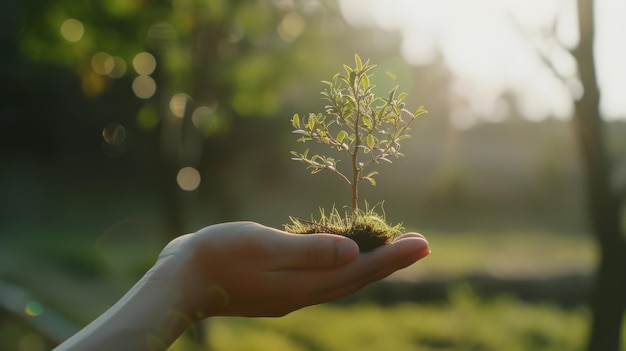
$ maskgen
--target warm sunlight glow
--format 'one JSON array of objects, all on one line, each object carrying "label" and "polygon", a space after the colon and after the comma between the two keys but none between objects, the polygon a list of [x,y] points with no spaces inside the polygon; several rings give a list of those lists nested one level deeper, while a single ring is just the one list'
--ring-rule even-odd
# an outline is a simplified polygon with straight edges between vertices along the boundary
[{"label": "warm sunlight glow", "polygon": [[60,32],[64,39],[70,42],[77,42],[82,39],[85,31],[82,22],[75,19],[66,19],[62,24],[60,28]]},{"label": "warm sunlight glow", "polygon": [[304,31],[306,23],[304,18],[296,12],[293,12],[286,15],[283,19],[279,25],[277,29],[278,33],[282,40],[289,42],[294,40]]},{"label": "warm sunlight glow", "polygon": [[182,190],[188,191],[192,191],[196,190],[200,183],[201,177],[199,171],[192,167],[186,167],[179,170],[177,176],[177,182],[179,186]]},{"label": "warm sunlight glow", "polygon": [[[402,56],[410,63],[418,65],[433,63],[435,59],[443,59],[457,81],[453,94],[459,94],[469,105],[471,115],[491,119],[498,109],[498,97],[506,92],[513,92],[518,99],[523,116],[532,120],[540,120],[546,117],[569,117],[573,111],[572,99],[581,95],[581,89],[576,77],[577,69],[575,61],[568,51],[577,45],[578,39],[575,1],[552,0],[476,0],[471,2],[463,0],[341,0],[340,5],[345,18],[353,24],[361,26],[376,25],[387,30],[398,31],[402,34]],[[626,117],[626,101],[622,93],[626,87],[626,42],[621,37],[626,31],[626,22],[622,20],[626,13],[626,2],[619,0],[598,1],[597,24],[597,60],[598,74],[603,96],[601,108],[608,118]],[[544,63],[543,58],[548,60],[558,76]],[[459,112],[459,116],[468,114]]]}]

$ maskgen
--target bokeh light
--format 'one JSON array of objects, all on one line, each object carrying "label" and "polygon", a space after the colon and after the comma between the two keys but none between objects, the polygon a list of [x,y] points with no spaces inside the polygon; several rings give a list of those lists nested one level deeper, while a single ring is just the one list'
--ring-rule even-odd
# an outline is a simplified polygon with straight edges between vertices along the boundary
[{"label": "bokeh light", "polygon": [[176,41],[177,37],[177,32],[176,27],[169,23],[165,22],[159,22],[152,25],[149,29],[147,35],[147,41],[151,47],[157,50],[167,50],[173,47]]},{"label": "bokeh light", "polygon": [[156,83],[152,77],[145,75],[140,75],[134,79],[132,85],[132,89],[135,95],[139,98],[144,99],[148,99],[152,97],[156,91]]},{"label": "bokeh light", "polygon": [[24,308],[24,314],[25,314],[30,317],[35,317],[40,315],[44,312],[44,308],[43,307],[39,302],[32,300],[27,302]]},{"label": "bokeh light", "polygon": [[141,129],[146,130],[151,130],[155,128],[159,122],[159,117],[158,112],[156,108],[153,104],[147,104],[142,107],[139,111],[137,115],[137,124]]},{"label": "bokeh light", "polygon": [[126,140],[127,134],[126,130],[124,126],[118,123],[113,123],[108,125],[103,129],[102,134],[103,138],[109,145],[116,146],[124,144]]},{"label": "bokeh light", "polygon": [[147,52],[140,52],[133,58],[132,65],[136,72],[141,75],[149,75],[153,73],[156,68],[156,61],[155,57],[151,54]]},{"label": "bokeh light", "polygon": [[177,182],[179,186],[182,190],[189,191],[194,191],[200,185],[201,177],[199,171],[192,167],[185,167],[180,169],[177,175]]},{"label": "bokeh light", "polygon": [[123,76],[127,71],[127,67],[126,63],[122,57],[116,56],[112,56],[107,58],[104,62],[104,69],[109,77],[114,78],[119,78]]},{"label": "bokeh light", "polygon": [[91,63],[91,64],[93,71],[100,75],[107,75],[108,73],[106,66],[106,64],[107,60],[112,59],[111,55],[105,52],[98,52],[92,56]]},{"label": "bokeh light", "polygon": [[80,40],[83,36],[85,31],[82,22],[72,18],[73,19],[68,19],[63,22],[60,28],[61,36],[66,40],[70,42],[76,42]]},{"label": "bokeh light", "polygon": [[179,93],[172,96],[170,100],[169,106],[171,111],[174,116],[181,118],[184,116],[186,110],[187,100],[191,97],[184,93]]},{"label": "bokeh light", "polygon": [[279,25],[277,29],[278,33],[282,40],[289,42],[294,40],[301,35],[305,28],[306,24],[305,19],[301,15],[296,12],[293,12],[286,15],[283,19]]},{"label": "bokeh light", "polygon": [[202,130],[211,118],[215,111],[215,107],[201,106],[196,108],[192,114],[192,122],[194,126],[198,129]]},{"label": "bokeh light", "polygon": [[18,351],[46,351],[46,344],[41,335],[34,333],[26,334],[19,339],[18,347]]}]

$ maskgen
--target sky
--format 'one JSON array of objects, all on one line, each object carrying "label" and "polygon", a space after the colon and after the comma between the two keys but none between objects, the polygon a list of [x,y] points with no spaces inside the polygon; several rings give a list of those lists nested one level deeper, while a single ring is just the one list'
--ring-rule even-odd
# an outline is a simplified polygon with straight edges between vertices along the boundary
[{"label": "sky", "polygon": [[[538,121],[547,117],[568,118],[573,110],[571,99],[581,95],[582,89],[576,75],[576,63],[567,50],[576,47],[578,41],[576,0],[340,0],[343,16],[355,26],[374,23],[385,30],[399,31],[402,35],[402,56],[408,62],[416,65],[429,63],[436,59],[442,59],[454,75],[451,96],[451,121],[461,127],[471,126],[477,119],[498,120],[505,118],[510,109],[500,98],[502,91],[511,91],[518,97],[520,112],[524,118]],[[626,22],[626,0],[596,0],[596,57],[598,78],[602,95],[601,109],[606,119],[626,119]],[[541,57],[550,60],[554,69],[548,67]],[[554,32],[557,36],[545,35]]]}]

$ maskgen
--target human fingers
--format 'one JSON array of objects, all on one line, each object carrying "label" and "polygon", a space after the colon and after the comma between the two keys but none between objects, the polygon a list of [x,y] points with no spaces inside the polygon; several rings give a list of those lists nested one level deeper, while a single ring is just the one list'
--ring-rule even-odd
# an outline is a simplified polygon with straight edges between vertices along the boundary
[{"label": "human fingers", "polygon": [[313,287],[309,294],[317,304],[333,300],[353,293],[371,283],[382,279],[396,271],[406,267],[427,256],[430,251],[428,243],[422,235],[410,235],[402,236],[391,243],[368,253],[361,254],[357,260],[336,270],[325,272],[306,272],[300,276],[301,285],[309,282]]},{"label": "human fingers", "polygon": [[277,235],[273,248],[271,270],[323,269],[341,266],[353,261],[358,257],[359,253],[358,245],[352,240],[338,235],[328,234],[293,234],[282,232]]},{"label": "human fingers", "polygon": [[413,237],[421,238],[425,240],[426,240],[425,236],[419,233],[413,232],[407,232],[395,238],[394,241],[399,240],[404,238]]},{"label": "human fingers", "polygon": [[252,222],[234,222],[210,226],[199,231],[200,235],[196,237],[197,241],[207,244],[213,248],[220,247],[217,251],[224,252],[230,251],[249,261],[257,261],[258,266],[268,271],[307,269],[319,269],[337,267],[352,261],[358,256],[359,250],[355,242],[342,236],[330,234],[293,234]]}]

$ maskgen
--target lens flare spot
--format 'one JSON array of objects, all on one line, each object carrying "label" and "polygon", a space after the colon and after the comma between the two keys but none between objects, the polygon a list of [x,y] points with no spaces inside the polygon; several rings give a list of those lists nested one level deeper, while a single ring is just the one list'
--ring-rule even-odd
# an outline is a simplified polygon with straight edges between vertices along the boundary
[{"label": "lens flare spot", "polygon": [[138,74],[143,75],[149,75],[153,73],[156,68],[156,58],[151,54],[147,52],[141,52],[134,56],[132,63],[133,67]]},{"label": "lens flare spot", "polygon": [[199,171],[192,167],[185,167],[180,169],[177,175],[177,182],[179,186],[182,190],[188,191],[192,191],[196,190],[200,183],[201,177]]},{"label": "lens flare spot", "polygon": [[82,23],[78,20],[72,18],[64,21],[61,26],[60,29],[61,34],[64,39],[70,42],[78,42],[83,37],[84,33],[84,27]]},{"label": "lens flare spot", "polygon": [[105,127],[102,132],[102,135],[107,144],[114,146],[118,146],[124,144],[126,140],[127,134],[126,130],[124,126],[118,123],[112,123]]},{"label": "lens flare spot", "polygon": [[104,61],[104,69],[107,75],[112,78],[119,78],[123,76],[127,71],[127,67],[126,63],[122,57],[116,56],[111,56]]},{"label": "lens flare spot", "polygon": [[286,42],[290,42],[294,40],[301,35],[305,28],[306,24],[305,19],[301,15],[296,12],[293,12],[286,15],[283,19],[279,25],[277,29],[280,38]]},{"label": "lens flare spot", "polygon": [[138,98],[143,99],[149,99],[155,94],[156,90],[156,83],[152,77],[146,75],[142,75],[135,78],[132,84],[132,89],[134,93]]},{"label": "lens flare spot", "polygon": [[91,63],[92,68],[94,72],[100,75],[107,75],[108,73],[107,68],[106,70],[105,64],[107,60],[111,59],[111,55],[105,52],[98,52],[92,56]]},{"label": "lens flare spot", "polygon": [[192,122],[195,127],[200,130],[204,129],[204,128],[210,121],[210,120],[214,115],[215,109],[216,111],[217,104],[212,107],[206,106],[201,106],[195,109],[192,115]]},{"label": "lens flare spot", "polygon": [[174,116],[181,118],[185,115],[187,104],[188,99],[190,99],[189,95],[182,93],[174,94],[170,100],[169,107]]},{"label": "lens flare spot", "polygon": [[44,308],[43,307],[39,302],[32,300],[27,302],[24,308],[24,314],[30,317],[35,317],[40,315],[44,312]]}]

